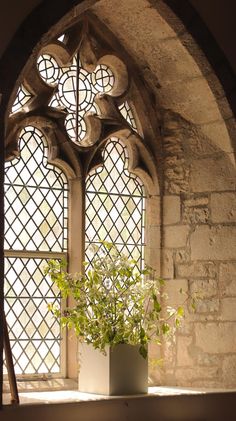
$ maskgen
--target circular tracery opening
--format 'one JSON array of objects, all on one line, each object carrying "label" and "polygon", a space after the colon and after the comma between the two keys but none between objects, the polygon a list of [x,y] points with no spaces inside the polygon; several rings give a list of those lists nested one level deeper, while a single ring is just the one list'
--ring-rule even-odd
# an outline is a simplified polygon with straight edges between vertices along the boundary
[{"label": "circular tracery opening", "polygon": [[47,54],[43,54],[38,58],[37,63],[38,70],[42,79],[48,84],[50,85],[54,85],[57,83],[60,73],[60,69],[56,61],[51,55]]},{"label": "circular tracery opening", "polygon": [[99,92],[107,93],[113,88],[115,80],[114,76],[110,68],[105,65],[98,65],[92,75],[92,82],[95,89]]}]

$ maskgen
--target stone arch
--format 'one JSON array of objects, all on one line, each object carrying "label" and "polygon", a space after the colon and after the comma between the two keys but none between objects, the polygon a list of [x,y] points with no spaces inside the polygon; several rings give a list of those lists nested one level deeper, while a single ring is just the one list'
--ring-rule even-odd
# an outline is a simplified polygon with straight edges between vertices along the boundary
[{"label": "stone arch", "polygon": [[[231,236],[235,235],[235,176],[232,139],[235,132],[235,123],[225,98],[225,94],[215,77],[214,73],[197,46],[181,23],[167,7],[165,1],[152,2],[144,1],[136,2],[114,1],[115,13],[109,7],[109,1],[104,0],[91,5],[90,9],[94,15],[104,22],[115,35],[138,66],[142,81],[148,90],[151,102],[150,113],[155,121],[156,142],[147,127],[144,138],[149,139],[159,170],[162,175],[161,191],[162,215],[161,221],[156,221],[157,229],[161,225],[162,235],[161,240],[163,275],[170,280],[170,290],[179,285],[188,289],[203,282],[208,294],[196,316],[190,315],[184,330],[177,340],[177,347],[167,352],[167,361],[161,383],[221,386],[229,387],[236,384],[235,365],[235,353],[227,355],[232,350],[231,333],[235,328],[232,312],[225,310],[235,305],[235,290],[234,273],[236,265],[233,255],[235,245],[230,242]],[[6,101],[3,108],[4,113],[14,77],[6,88]],[[214,335],[212,345],[206,343],[210,335]],[[155,382],[159,381],[157,371],[152,375]],[[30,52],[23,49],[26,53],[21,62],[20,67]],[[79,13],[80,4],[75,12],[74,17]],[[223,337],[219,342],[223,345],[218,347],[219,335]],[[167,187],[163,182],[167,178],[169,182]],[[224,244],[224,259],[221,250]],[[158,127],[163,135],[160,139]],[[58,10],[57,20],[62,11]],[[204,247],[207,243],[207,249],[205,254]],[[118,13],[121,9],[127,13]],[[154,46],[154,54],[150,46]],[[3,80],[7,79],[3,72]]]}]

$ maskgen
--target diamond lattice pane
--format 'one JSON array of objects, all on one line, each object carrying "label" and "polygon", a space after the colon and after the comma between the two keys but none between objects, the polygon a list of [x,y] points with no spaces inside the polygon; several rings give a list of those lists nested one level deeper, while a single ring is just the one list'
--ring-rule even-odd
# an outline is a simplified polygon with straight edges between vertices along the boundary
[{"label": "diamond lattice pane", "polygon": [[145,199],[143,185],[140,179],[132,174],[128,170],[128,158],[126,149],[121,142],[116,139],[112,138],[107,144],[104,150],[104,164],[102,168],[101,167],[92,171],[87,178],[86,183],[86,259],[90,261],[89,244],[96,243],[100,240],[105,240],[115,243],[119,249],[123,252],[130,258],[132,257],[138,261],[137,265],[140,269],[143,260],[144,234]]},{"label": "diamond lattice pane", "polygon": [[34,258],[5,257],[5,310],[9,331],[9,335],[16,374],[38,374],[59,373],[61,369],[60,358],[61,337],[60,334],[60,323],[52,316],[47,307],[47,303],[54,303],[60,307],[61,303],[59,292],[49,279],[44,274],[44,268],[46,264],[46,259]]},{"label": "diamond lattice pane", "polygon": [[48,149],[43,134],[37,129],[33,127],[26,127],[21,134],[19,143],[20,153],[20,157],[6,164],[5,175],[5,249],[52,251],[60,252],[64,250],[67,236],[66,232],[67,220],[67,181],[65,176],[61,170],[47,163]]},{"label": "diamond lattice pane", "polygon": [[119,108],[120,112],[125,119],[135,131],[137,131],[137,127],[135,119],[131,108],[128,102],[129,101],[125,101],[124,103],[119,106]]},{"label": "diamond lattice pane", "polygon": [[[65,127],[70,138],[74,142],[78,144],[82,141],[86,134],[86,125],[84,117],[87,112],[92,112],[100,114],[100,110],[94,100],[97,94],[108,94],[115,87],[115,77],[111,69],[104,64],[99,64],[92,73],[87,72],[81,65],[78,53],[74,56],[70,67],[60,67],[55,58],[48,54],[43,54],[38,59],[37,64],[39,73],[42,79],[48,84],[53,86],[57,85],[57,89],[50,101],[49,106],[62,109],[67,110],[67,115],[65,121]],[[119,107],[120,111],[123,116],[134,129],[137,130],[134,115],[127,101]]]},{"label": "diamond lattice pane", "polygon": [[20,86],[17,92],[15,100],[13,104],[11,112],[14,113],[15,113],[21,110],[26,103],[32,98],[32,96],[28,90],[23,86],[25,85],[20,85]]}]

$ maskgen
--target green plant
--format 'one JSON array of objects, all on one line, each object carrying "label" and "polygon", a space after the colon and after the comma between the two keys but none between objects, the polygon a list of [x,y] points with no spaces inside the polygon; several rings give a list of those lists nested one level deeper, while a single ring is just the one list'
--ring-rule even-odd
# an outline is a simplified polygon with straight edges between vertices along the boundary
[{"label": "green plant", "polygon": [[61,322],[62,327],[74,329],[80,340],[91,344],[103,353],[106,345],[114,346],[122,343],[134,345],[140,345],[139,350],[142,356],[146,359],[148,343],[153,340],[160,344],[163,336],[172,334],[179,327],[181,319],[184,315],[184,309],[182,305],[175,308],[167,306],[168,296],[162,292],[164,283],[163,279],[156,277],[153,269],[147,266],[144,270],[138,271],[134,260],[130,260],[123,254],[119,252],[115,245],[102,240],[101,247],[93,245],[93,254],[92,263],[87,269],[85,274],[78,273],[70,274],[66,271],[66,265],[65,261],[50,260],[45,271],[60,290],[63,298],[70,296],[74,298],[76,304],[72,307],[68,307],[62,312],[59,308],[49,304],[48,308]]}]

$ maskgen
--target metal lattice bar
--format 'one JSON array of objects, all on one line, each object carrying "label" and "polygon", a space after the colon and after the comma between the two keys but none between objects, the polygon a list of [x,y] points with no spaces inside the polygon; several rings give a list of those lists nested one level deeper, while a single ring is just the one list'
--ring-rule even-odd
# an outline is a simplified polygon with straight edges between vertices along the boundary
[{"label": "metal lattice bar", "polygon": [[47,143],[42,132],[31,126],[27,126],[21,133],[19,143],[20,157],[6,163],[5,178],[5,282],[4,288],[6,316],[9,328],[9,335],[16,374],[29,376],[37,374],[49,375],[58,375],[62,373],[61,357],[62,341],[59,322],[53,318],[47,307],[47,303],[55,303],[61,306],[61,298],[57,289],[44,274],[44,268],[49,258],[61,258],[65,256],[67,239],[67,223],[68,213],[67,206],[68,194],[67,179],[61,170],[47,163],[48,151]]},{"label": "metal lattice bar", "polygon": [[[40,76],[48,85],[58,87],[49,104],[51,107],[67,109],[67,114],[65,121],[65,126],[68,134],[72,141],[76,143],[80,143],[86,135],[86,126],[84,118],[85,114],[90,111],[100,115],[100,111],[94,100],[96,95],[100,93],[108,94],[113,88],[115,84],[115,77],[111,69],[107,66],[100,63],[92,73],[87,72],[81,65],[79,58],[79,52],[73,58],[71,67],[60,67],[55,58],[48,54],[44,54],[39,57],[37,63]],[[137,130],[135,119],[128,101],[118,106],[121,113],[133,129]]]},{"label": "metal lattice bar", "polygon": [[89,245],[92,243],[99,243],[100,239],[113,242],[123,252],[130,258],[134,258],[138,261],[137,266],[141,268],[143,263],[144,243],[145,198],[143,185],[140,179],[132,174],[128,170],[128,158],[126,149],[122,143],[117,139],[112,138],[108,141],[103,153],[104,163],[103,167],[98,168],[92,171],[87,178],[86,183],[86,227],[85,231],[86,253],[86,259],[90,261]]}]

